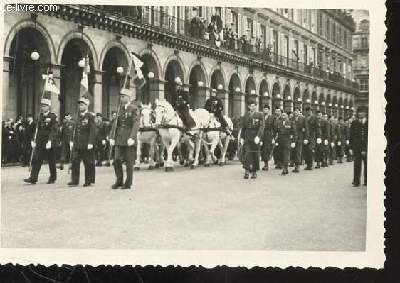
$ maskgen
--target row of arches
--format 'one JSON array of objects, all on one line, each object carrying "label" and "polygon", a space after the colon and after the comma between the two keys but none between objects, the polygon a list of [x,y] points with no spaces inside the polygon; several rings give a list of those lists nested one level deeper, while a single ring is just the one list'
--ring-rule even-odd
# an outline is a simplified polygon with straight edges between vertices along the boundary
[{"label": "row of arches", "polygon": [[[126,71],[130,59],[128,48],[119,41],[109,41],[101,52],[96,51],[90,38],[82,32],[68,33],[61,42],[59,48],[54,48],[50,35],[46,31],[44,27],[33,27],[25,22],[18,28],[13,28],[7,37],[5,45],[5,56],[12,58],[10,65],[9,81],[10,97],[15,97],[15,112],[19,115],[36,114],[39,108],[40,95],[43,90],[41,76],[49,65],[61,65],[59,82],[60,86],[59,114],[72,113],[76,111],[82,73],[82,68],[76,63],[87,55],[90,63],[89,86],[90,92],[96,95],[90,109],[109,117],[111,113],[117,107],[119,92],[124,81],[123,76],[117,72],[117,67],[123,67]],[[179,77],[184,83],[191,95],[191,104],[193,108],[203,107],[210,89],[216,89],[220,97],[226,105],[226,114],[232,117],[240,117],[243,113],[249,97],[258,98],[260,109],[267,103],[273,107],[280,107],[288,111],[292,110],[294,106],[299,105],[304,106],[308,104],[322,107],[324,101],[327,108],[331,104],[346,107],[353,107],[352,100],[328,94],[309,93],[308,89],[301,91],[299,87],[292,88],[287,84],[283,88],[278,80],[268,80],[265,76],[257,80],[251,73],[245,78],[232,66],[232,72],[227,74],[218,62],[208,73],[202,61],[195,59],[187,68],[182,60],[175,54],[167,57],[163,65],[155,52],[147,47],[139,52],[144,63],[143,73],[149,80],[137,95],[142,102],[147,103],[161,96],[174,104],[176,97],[175,79]],[[37,51],[40,55],[40,62],[36,63],[29,59],[32,51]]]}]

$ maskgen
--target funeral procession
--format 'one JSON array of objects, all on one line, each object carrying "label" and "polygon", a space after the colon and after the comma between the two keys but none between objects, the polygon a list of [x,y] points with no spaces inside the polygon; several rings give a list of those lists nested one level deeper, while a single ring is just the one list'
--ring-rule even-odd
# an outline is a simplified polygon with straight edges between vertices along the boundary
[{"label": "funeral procession", "polygon": [[368,58],[368,17],[362,18],[351,10],[326,10],[188,6],[140,6],[56,5],[52,8],[5,14],[2,111],[2,146],[1,153],[3,197],[10,197],[14,202],[38,191],[45,193],[48,204],[73,192],[93,195],[101,192],[105,202],[110,194],[134,198],[157,192],[167,198],[166,192],[196,196],[233,191],[239,199],[253,191],[275,192],[277,198],[284,199],[291,194],[300,194],[306,188],[336,201],[337,209],[342,209],[346,200],[356,198],[364,214],[367,179],[368,121],[368,74],[363,57]]}]

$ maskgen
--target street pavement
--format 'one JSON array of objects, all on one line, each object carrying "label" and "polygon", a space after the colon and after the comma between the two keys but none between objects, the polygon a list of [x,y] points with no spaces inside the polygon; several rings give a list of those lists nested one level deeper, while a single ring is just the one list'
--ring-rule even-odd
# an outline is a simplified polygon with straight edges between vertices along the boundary
[{"label": "street pavement", "polygon": [[238,162],[232,161],[224,167],[215,166],[208,168],[200,167],[193,170],[181,167],[167,173],[160,169],[151,171],[143,169],[134,173],[134,190],[110,190],[114,180],[113,168],[96,167],[96,185],[89,188],[78,187],[70,188],[66,185],[70,177],[67,172],[58,170],[58,179],[56,185],[47,185],[48,167],[43,165],[38,184],[33,186],[22,183],[22,179],[28,176],[27,168],[3,168],[1,172],[1,190],[2,210],[1,227],[2,247],[13,248],[87,248],[110,249],[158,249],[239,250],[363,251],[365,247],[367,194],[365,186],[355,188],[351,187],[353,163],[339,164],[326,168],[281,176],[281,170],[260,171],[257,180],[244,180],[242,169]]}]

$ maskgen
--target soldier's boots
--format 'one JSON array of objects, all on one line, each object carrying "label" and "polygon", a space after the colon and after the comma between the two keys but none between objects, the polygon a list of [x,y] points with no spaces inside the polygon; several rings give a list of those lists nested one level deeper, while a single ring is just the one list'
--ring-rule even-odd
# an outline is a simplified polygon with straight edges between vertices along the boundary
[{"label": "soldier's boots", "polygon": [[246,170],[243,178],[245,179],[249,179],[249,172]]},{"label": "soldier's boots", "polygon": [[55,183],[56,179],[57,178],[51,177],[50,177],[47,182],[47,184],[51,184]]},{"label": "soldier's boots", "polygon": [[289,173],[288,170],[288,166],[283,166],[283,170],[281,174],[282,175],[287,175]]},{"label": "soldier's boots", "polygon": [[116,183],[112,185],[111,188],[112,189],[117,189],[123,186],[124,185],[120,183]]},{"label": "soldier's boots", "polygon": [[76,182],[71,181],[66,184],[69,186],[78,186],[78,183]]},{"label": "soldier's boots", "polygon": [[321,163],[319,162],[316,163],[318,164],[314,167],[317,169],[321,168]]},{"label": "soldier's boots", "polygon": [[64,170],[64,163],[60,163],[59,168],[60,170]]},{"label": "soldier's boots", "polygon": [[303,170],[313,170],[312,165],[313,164],[307,164],[306,168]]},{"label": "soldier's boots", "polygon": [[265,164],[263,168],[261,169],[264,171],[268,171],[269,169],[268,164]]},{"label": "soldier's boots", "polygon": [[37,180],[35,180],[30,177],[30,178],[23,179],[24,182],[29,183],[33,185],[36,184]]},{"label": "soldier's boots", "polygon": [[342,158],[343,157],[338,157],[338,163],[343,163]]},{"label": "soldier's boots", "polygon": [[256,172],[252,172],[251,177],[251,179],[256,179],[257,177],[257,173]]},{"label": "soldier's boots", "polygon": [[299,173],[299,165],[295,165],[294,171],[293,169],[292,172],[297,173]]}]

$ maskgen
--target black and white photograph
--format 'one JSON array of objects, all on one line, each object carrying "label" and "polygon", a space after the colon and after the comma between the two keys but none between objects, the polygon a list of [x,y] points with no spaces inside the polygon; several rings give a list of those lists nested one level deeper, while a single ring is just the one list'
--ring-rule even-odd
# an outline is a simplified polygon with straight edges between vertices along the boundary
[{"label": "black and white photograph", "polygon": [[[382,46],[372,57],[371,21],[374,11],[365,5],[356,9],[322,8],[297,5],[292,8],[253,6],[231,6],[225,2],[219,6],[196,6],[183,2],[179,5],[145,6],[126,1],[116,5],[100,5],[96,3],[62,4],[6,4],[4,9],[3,42],[1,173],[1,248],[25,251],[55,250],[119,252],[118,260],[124,262],[123,253],[182,251],[205,258],[205,252],[222,253],[221,263],[235,262],[239,252],[254,253],[254,262],[268,264],[264,252],[290,255],[295,252],[310,254],[326,253],[322,261],[314,260],[314,265],[332,264],[331,257],[338,253],[348,257],[344,261],[378,251],[376,259],[354,260],[353,265],[383,265],[383,146],[384,97],[380,86],[372,88],[370,68],[381,69],[384,63]],[[378,74],[373,79],[376,84],[384,77]],[[163,257],[166,263],[169,258],[167,252]],[[375,226],[371,220],[382,220]]]}]

